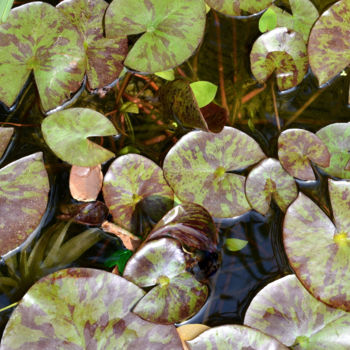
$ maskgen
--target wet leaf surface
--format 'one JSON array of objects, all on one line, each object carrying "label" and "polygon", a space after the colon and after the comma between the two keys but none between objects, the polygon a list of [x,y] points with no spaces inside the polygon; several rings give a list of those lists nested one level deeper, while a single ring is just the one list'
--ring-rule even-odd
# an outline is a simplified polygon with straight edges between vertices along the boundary
[{"label": "wet leaf surface", "polygon": [[102,163],[115,156],[113,153],[88,140],[89,137],[117,135],[117,131],[111,122],[101,114],[91,109],[79,108],[71,108],[53,114],[45,118],[42,123],[42,130],[44,138],[46,142],[54,153],[61,159],[73,165],[88,167],[92,167]]},{"label": "wet leaf surface", "polygon": [[75,215],[73,216],[73,220],[78,223],[86,225],[95,226],[99,226],[103,223],[106,218],[108,214],[108,209],[104,203],[99,201],[93,201],[95,202],[90,202],[77,205]]},{"label": "wet leaf surface", "polygon": [[132,48],[125,60],[124,64],[132,69],[144,72],[154,73],[170,69],[182,63],[194,53],[202,38],[204,31],[206,16],[204,2],[196,0],[180,0],[174,1],[152,0],[147,1],[127,0],[118,0],[111,3],[106,13],[105,23],[106,27],[106,34],[108,38],[117,36],[121,33],[128,35],[142,34]]},{"label": "wet leaf surface", "polygon": [[0,127],[0,158],[3,156],[9,144],[11,139],[14,132],[14,128],[10,127]]},{"label": "wet leaf surface", "polygon": [[308,68],[308,62],[306,46],[302,37],[298,32],[291,31],[284,27],[280,28],[276,28],[260,36],[253,45],[250,57],[252,73],[259,82],[264,82],[275,72],[278,87],[281,91],[289,89],[296,86],[303,80]]},{"label": "wet leaf surface", "polygon": [[349,348],[350,344],[348,337],[350,330],[350,314],[341,310],[329,307],[315,298],[304,288],[295,275],[290,275],[284,277],[269,284],[256,295],[249,306],[244,319],[244,324],[255,328],[274,337],[285,345],[294,349],[327,349],[344,350]]},{"label": "wet leaf surface", "polygon": [[49,187],[49,182],[43,161],[42,153],[38,152],[11,163],[4,167],[0,171],[0,255],[4,255],[17,247],[24,242],[39,224],[47,206]]},{"label": "wet leaf surface", "polygon": [[250,206],[247,201],[244,190],[245,178],[244,176],[233,173],[256,163],[266,157],[256,141],[246,134],[234,128],[226,127],[220,133],[216,134],[199,131],[193,131],[182,137],[168,153],[164,161],[164,175],[177,196],[182,201],[194,202],[203,206],[215,217],[231,217],[238,216],[250,210]]}]

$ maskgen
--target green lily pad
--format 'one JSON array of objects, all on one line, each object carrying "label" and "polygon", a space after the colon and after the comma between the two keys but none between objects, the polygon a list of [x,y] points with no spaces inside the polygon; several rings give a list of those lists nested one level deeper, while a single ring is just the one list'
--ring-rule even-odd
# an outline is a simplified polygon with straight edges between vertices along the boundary
[{"label": "green lily pad", "polygon": [[73,165],[88,167],[92,167],[102,163],[115,156],[113,153],[90,141],[86,138],[96,136],[108,136],[118,134],[112,123],[105,117],[101,114],[93,110],[82,108],[72,108],[55,113],[45,118],[42,123],[42,133],[47,144],[56,155],[63,160]]},{"label": "green lily pad", "polygon": [[291,175],[302,180],[316,180],[315,175],[310,162],[311,161],[315,164],[324,167],[328,167],[330,163],[330,158],[331,156],[326,146],[318,136],[306,130],[300,129],[288,129],[281,133],[278,140],[278,157],[284,169]]},{"label": "green lily pad", "polygon": [[349,40],[350,34],[350,3],[346,0],[341,0],[334,4],[320,16],[313,27],[309,38],[308,51],[311,69],[318,79],[320,85],[322,85],[334,77],[350,64],[350,44]]},{"label": "green lily pad", "polygon": [[32,2],[12,9],[6,22],[0,25],[0,99],[8,106],[12,105],[33,70],[42,105],[45,111],[55,108],[70,99],[70,95],[78,90],[82,83],[85,72],[85,54],[82,38],[61,12],[51,5],[40,2]]},{"label": "green lily pad", "polygon": [[284,27],[280,28],[276,28],[262,35],[255,41],[250,55],[251,67],[252,73],[259,82],[264,82],[275,72],[278,87],[281,91],[289,89],[296,86],[303,80],[308,68],[307,50],[302,35],[296,32],[291,31]]},{"label": "green lily pad", "polygon": [[182,201],[187,201],[196,203],[205,207],[212,216],[221,218],[238,216],[250,210],[250,206],[246,198],[244,190],[245,177],[234,173],[234,171],[240,170],[256,163],[265,157],[259,145],[248,135],[236,129],[226,126],[221,132],[216,134],[199,131],[192,131],[181,138],[169,152],[164,161],[164,171],[165,177],[177,196]]},{"label": "green lily pad", "polygon": [[186,342],[190,350],[203,350],[220,349],[224,350],[228,349],[243,350],[247,349],[262,350],[286,350],[287,348],[275,339],[255,329],[246,326],[238,325],[225,325],[208,329],[192,340]]},{"label": "green lily pad", "polygon": [[329,180],[329,192],[336,226],[314,202],[301,193],[295,202],[291,204],[286,213],[283,230],[285,248],[290,264],[305,287],[318,299],[331,306],[350,311],[350,277],[348,273],[350,266],[350,236],[349,232],[350,202],[350,182]]},{"label": "green lily pad", "polygon": [[13,313],[5,329],[1,344],[2,350],[47,349],[103,349],[108,350],[121,349],[132,350],[140,348],[147,350],[171,349],[172,350],[181,349],[181,343],[174,326],[157,325],[143,320],[129,311],[144,294],[140,288],[120,277],[104,271],[84,268],[72,268],[59,271],[45,277],[31,287],[25,295]]},{"label": "green lily pad", "polygon": [[323,142],[329,150],[330,156],[330,163],[328,167],[324,167],[323,170],[327,173],[332,176],[346,179],[350,179],[350,156],[349,152],[350,148],[350,123],[335,123],[327,126],[319,130],[316,134]]},{"label": "green lily pad", "polygon": [[186,60],[193,54],[200,42],[204,32],[206,16],[204,1],[192,0],[146,0],[142,1],[136,0],[114,0],[107,9],[105,20],[106,30],[106,34],[107,38],[119,36],[121,32],[125,35],[143,34],[136,42],[127,56],[124,64],[132,69],[144,72],[153,73],[164,71],[179,65]]},{"label": "green lily pad", "polygon": [[104,87],[110,84],[117,79],[123,68],[123,61],[127,53],[127,40],[125,36],[118,35],[116,38],[105,38],[104,33],[104,27],[103,22],[108,3],[102,0],[65,0],[58,4],[57,8],[67,17],[83,37],[86,56],[86,71],[88,79],[88,88],[92,90]]},{"label": "green lily pad", "polygon": [[259,163],[249,174],[246,181],[246,187],[245,189],[247,198],[253,209],[264,215],[269,211],[271,199],[273,199],[283,212],[285,212],[290,203],[297,197],[298,191],[294,178],[285,171],[277,160],[270,158],[268,158]]},{"label": "green lily pad", "polygon": [[200,283],[189,273],[186,270],[185,256],[178,241],[167,238],[161,238],[147,243],[132,256],[126,265],[123,276],[134,283],[141,287],[149,287],[154,286],[136,305],[133,312],[146,320],[159,323],[176,323],[181,322],[195,314],[204,304],[208,295],[208,290],[207,286]]},{"label": "green lily pad", "polygon": [[[152,161],[138,154],[127,154],[116,159],[111,165],[104,178],[103,191],[103,196],[115,222],[130,231],[134,233],[140,229],[139,219],[146,220],[147,227],[151,226],[161,218],[173,205],[173,192],[166,182],[164,178],[162,169]],[[143,234],[148,233],[143,230]],[[142,218],[138,218],[141,214]]]},{"label": "green lily pad", "polygon": [[9,164],[0,170],[0,255],[4,255],[22,244],[30,235],[39,224],[47,206],[49,187],[49,182],[46,170],[43,162],[42,153],[38,152],[18,160]]},{"label": "green lily pad", "polygon": [[255,328],[274,337],[285,345],[294,349],[324,349],[345,350],[350,347],[350,341],[348,337],[350,330],[350,313],[329,307],[315,298],[304,288],[295,275],[290,275],[284,277],[269,284],[256,295],[249,306],[244,319],[244,324]]},{"label": "green lily pad", "polygon": [[6,150],[14,132],[14,128],[10,127],[0,127],[0,158],[3,156]]}]

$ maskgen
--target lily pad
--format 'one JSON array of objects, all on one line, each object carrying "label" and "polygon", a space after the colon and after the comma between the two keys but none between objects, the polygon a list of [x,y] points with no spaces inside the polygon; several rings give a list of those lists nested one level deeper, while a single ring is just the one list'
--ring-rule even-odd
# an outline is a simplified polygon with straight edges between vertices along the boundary
[{"label": "lily pad", "polygon": [[236,129],[226,126],[220,133],[216,134],[199,131],[193,131],[182,137],[168,153],[164,161],[164,171],[165,177],[177,196],[182,201],[187,201],[196,203],[205,207],[212,216],[221,218],[238,216],[250,210],[250,206],[246,199],[244,189],[245,177],[234,173],[256,163],[265,157],[259,145],[248,135]]},{"label": "lily pad", "polygon": [[286,213],[283,230],[285,248],[290,264],[305,287],[318,299],[331,306],[350,311],[350,277],[348,273],[350,266],[350,236],[349,232],[350,202],[350,182],[340,181],[328,180],[329,192],[336,226],[327,216],[312,200],[300,193],[296,201],[291,204]]},{"label": "lily pad", "polygon": [[264,215],[268,212],[270,205],[271,199],[273,199],[283,212],[285,212],[290,203],[297,197],[298,192],[296,184],[293,177],[288,174],[282,167],[279,161],[271,158],[268,158],[259,163],[249,174],[246,181],[246,196],[253,209],[254,209]]},{"label": "lily pad", "polygon": [[284,169],[291,175],[302,180],[316,180],[315,175],[310,162],[311,162],[322,167],[328,167],[330,163],[330,158],[331,156],[326,146],[318,136],[306,130],[300,129],[288,129],[281,133],[278,140],[278,157]]},{"label": "lily pad", "polygon": [[45,277],[30,288],[13,313],[5,329],[1,344],[2,350],[47,349],[80,349],[99,348],[107,350],[122,349],[146,349],[151,350],[168,348],[172,350],[181,349],[181,342],[174,326],[165,326],[147,322],[130,312],[131,308],[145,294],[140,288],[120,277],[104,271],[84,268],[73,268],[59,271]]},{"label": "lily pad", "polygon": [[275,72],[278,87],[281,91],[289,89],[296,86],[303,80],[308,68],[307,50],[302,35],[296,32],[290,30],[284,27],[275,29],[263,34],[255,41],[250,55],[251,67],[252,73],[259,82],[264,82]]},{"label": "lily pad", "polygon": [[86,71],[88,79],[88,88],[91,90],[101,88],[110,84],[117,79],[123,68],[123,61],[127,53],[127,37],[120,35],[115,38],[105,38],[104,33],[104,27],[103,23],[105,12],[109,4],[102,0],[65,0],[58,4],[57,8],[67,17],[84,38],[84,46],[86,54]]},{"label": "lily pad", "polygon": [[[148,226],[152,225],[156,222],[173,206],[173,192],[164,179],[162,169],[152,161],[138,154],[128,154],[118,158],[112,163],[105,176],[103,187],[103,196],[115,222],[130,231],[134,233],[140,229],[138,221],[141,214],[143,220],[148,221]],[[149,232],[141,232],[145,234]]]},{"label": "lily pad", "polygon": [[198,46],[202,38],[204,32],[206,16],[204,1],[192,0],[146,0],[142,1],[136,0],[114,0],[107,9],[105,20],[106,34],[108,38],[119,36],[121,32],[124,35],[130,35],[143,34],[136,42],[127,56],[124,64],[132,69],[144,72],[153,73],[164,71],[179,65],[191,56]]},{"label": "lily pad", "polygon": [[350,64],[350,44],[349,40],[350,34],[350,5],[348,0],[341,0],[334,4],[320,16],[313,27],[309,37],[308,50],[311,69],[318,79],[320,85],[322,85],[334,77]]},{"label": "lily pad", "polygon": [[55,113],[45,118],[42,124],[42,130],[45,141],[54,153],[63,160],[73,165],[85,167],[92,167],[102,163],[115,156],[113,153],[90,141],[86,138],[96,136],[108,136],[118,134],[112,123],[105,117],[101,114],[93,110],[82,108],[72,108]]},{"label": "lily pad", "polygon": [[4,255],[17,247],[25,241],[39,224],[47,206],[49,187],[49,182],[46,170],[43,162],[42,153],[38,152],[18,160],[9,164],[0,170],[0,255]]},{"label": "lily pad", "polygon": [[275,339],[255,329],[240,325],[225,325],[222,326],[211,328],[205,331],[193,340],[186,342],[190,350],[232,349],[239,350],[251,349],[258,350],[284,350],[289,349]]},{"label": "lily pad", "polygon": [[6,22],[0,25],[0,99],[8,106],[12,106],[33,69],[42,105],[45,111],[55,108],[70,99],[70,94],[76,92],[82,83],[85,72],[85,56],[82,38],[61,12],[51,5],[40,2],[32,2],[12,9]]},{"label": "lily pad", "polygon": [[295,275],[290,275],[284,277],[269,284],[256,295],[249,306],[244,319],[244,324],[255,328],[274,337],[285,345],[294,349],[324,349],[345,350],[350,347],[350,341],[348,337],[350,330],[350,313],[329,307],[315,298],[304,288]]},{"label": "lily pad", "polygon": [[6,150],[14,132],[14,128],[10,127],[0,127],[0,158],[4,155],[5,151]]}]

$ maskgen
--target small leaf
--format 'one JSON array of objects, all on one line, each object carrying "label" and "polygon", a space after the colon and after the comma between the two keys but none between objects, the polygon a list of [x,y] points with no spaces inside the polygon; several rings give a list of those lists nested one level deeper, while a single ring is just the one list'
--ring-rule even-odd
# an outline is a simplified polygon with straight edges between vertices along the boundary
[{"label": "small leaf", "polygon": [[10,141],[14,132],[14,128],[10,127],[12,128],[5,127],[7,128],[1,127],[0,128],[0,158],[3,156]]},{"label": "small leaf", "polygon": [[185,343],[185,341],[191,340],[195,338],[206,330],[210,328],[209,327],[203,324],[186,324],[181,326],[177,327],[177,331],[181,339],[184,350],[189,350],[189,349]]},{"label": "small leaf", "polygon": [[231,238],[227,238],[225,242],[225,246],[229,251],[233,252],[241,250],[248,244],[248,241],[239,239]]},{"label": "small leaf", "polygon": [[121,106],[120,111],[121,112],[129,113],[133,113],[137,114],[139,113],[139,109],[136,103],[134,103],[129,101],[127,102],[126,102]]},{"label": "small leaf", "polygon": [[3,0],[0,5],[0,22],[6,22],[8,16],[11,9],[13,5],[14,0]]},{"label": "small leaf", "polygon": [[263,14],[260,19],[259,22],[259,28],[260,32],[264,33],[265,32],[274,29],[277,25],[277,17],[276,12],[272,9],[274,8],[269,7]]},{"label": "small leaf", "polygon": [[160,72],[157,72],[154,74],[164,79],[169,81],[173,81],[175,78],[174,70],[173,69],[169,70]]},{"label": "small leaf", "polygon": [[199,108],[201,108],[207,105],[214,100],[215,96],[217,92],[217,86],[214,84],[210,82],[206,81],[198,81],[190,84],[190,86],[195,97],[197,101]]},{"label": "small leaf", "polygon": [[106,267],[110,268],[116,266],[118,267],[119,274],[123,274],[125,267],[126,264],[129,259],[132,255],[134,253],[130,250],[126,249],[122,250],[119,250],[111,255],[105,259],[104,264]]}]

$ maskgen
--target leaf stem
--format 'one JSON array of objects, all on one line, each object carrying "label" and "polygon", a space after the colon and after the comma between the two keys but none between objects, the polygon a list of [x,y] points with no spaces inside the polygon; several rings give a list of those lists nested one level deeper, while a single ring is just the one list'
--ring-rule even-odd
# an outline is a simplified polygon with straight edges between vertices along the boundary
[{"label": "leaf stem", "polygon": [[281,131],[281,128],[279,116],[277,105],[276,97],[275,92],[275,86],[274,81],[273,79],[271,86],[272,99],[273,99],[274,112],[276,121],[276,126],[277,124],[278,131]]},{"label": "leaf stem", "polygon": [[0,308],[0,313],[7,310],[8,309],[12,308],[18,305],[19,303],[20,302],[16,302],[14,303],[13,303],[1,309]]}]

